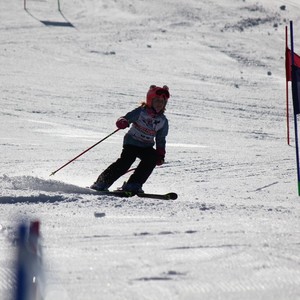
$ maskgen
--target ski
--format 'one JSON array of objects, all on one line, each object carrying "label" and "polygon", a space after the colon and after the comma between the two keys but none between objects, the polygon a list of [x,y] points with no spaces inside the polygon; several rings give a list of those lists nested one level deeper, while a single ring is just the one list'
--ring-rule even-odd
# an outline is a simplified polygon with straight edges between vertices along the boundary
[{"label": "ski", "polygon": [[164,200],[175,200],[179,197],[178,196],[176,193],[172,192],[165,194],[160,194],[144,193],[138,193],[137,196],[143,198],[159,199]]},{"label": "ski", "polygon": [[120,190],[108,191],[102,191],[92,190],[97,194],[102,195],[106,195],[111,196],[128,198],[130,197],[137,196],[141,198],[147,198],[163,200],[175,200],[179,197],[178,196],[176,193],[172,192],[166,194],[162,194],[144,193],[136,193],[125,191]]}]

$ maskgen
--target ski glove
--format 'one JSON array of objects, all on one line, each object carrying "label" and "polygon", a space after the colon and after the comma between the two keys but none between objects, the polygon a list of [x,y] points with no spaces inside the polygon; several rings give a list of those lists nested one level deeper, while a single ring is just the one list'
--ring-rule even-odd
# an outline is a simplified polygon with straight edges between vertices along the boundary
[{"label": "ski glove", "polygon": [[124,129],[128,127],[129,127],[129,122],[124,117],[121,117],[116,121],[116,125],[118,129]]},{"label": "ski glove", "polygon": [[163,164],[164,162],[165,154],[165,152],[166,154],[165,149],[161,148],[157,148],[159,149],[156,149],[157,156],[157,160],[156,165],[159,166]]}]

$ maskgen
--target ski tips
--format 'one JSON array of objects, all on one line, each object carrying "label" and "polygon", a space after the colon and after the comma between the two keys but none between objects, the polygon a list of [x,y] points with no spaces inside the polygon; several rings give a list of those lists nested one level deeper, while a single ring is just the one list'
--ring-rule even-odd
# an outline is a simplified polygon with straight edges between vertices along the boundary
[{"label": "ski tips", "polygon": [[178,195],[176,193],[172,192],[167,194],[168,199],[172,200],[176,200],[178,197]]}]

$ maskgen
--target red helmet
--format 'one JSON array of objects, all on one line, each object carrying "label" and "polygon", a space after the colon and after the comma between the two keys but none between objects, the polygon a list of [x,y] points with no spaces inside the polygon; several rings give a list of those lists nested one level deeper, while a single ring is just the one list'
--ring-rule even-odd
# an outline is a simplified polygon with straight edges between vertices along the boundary
[{"label": "red helmet", "polygon": [[169,89],[165,84],[162,88],[155,85],[151,85],[147,94],[146,101],[147,106],[151,107],[152,106],[152,102],[153,98],[157,97],[158,96],[163,96],[166,101],[166,103],[170,96],[169,91]]}]

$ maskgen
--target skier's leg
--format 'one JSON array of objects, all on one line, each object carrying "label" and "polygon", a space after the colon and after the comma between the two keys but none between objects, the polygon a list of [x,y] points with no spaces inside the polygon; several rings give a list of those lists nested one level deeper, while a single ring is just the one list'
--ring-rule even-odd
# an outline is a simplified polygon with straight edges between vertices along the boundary
[{"label": "skier's leg", "polygon": [[128,184],[139,184],[141,188],[151,174],[156,165],[157,159],[157,155],[155,149],[151,148],[141,148],[138,154],[138,156],[141,160],[135,171],[130,177],[127,183]]},{"label": "skier's leg", "polygon": [[95,184],[99,186],[101,185],[105,186],[106,189],[110,186],[120,177],[127,171],[136,159],[137,155],[136,151],[135,150],[136,147],[128,145],[125,145],[122,152],[120,157],[117,161],[112,164],[104,171],[100,174]]}]

